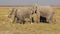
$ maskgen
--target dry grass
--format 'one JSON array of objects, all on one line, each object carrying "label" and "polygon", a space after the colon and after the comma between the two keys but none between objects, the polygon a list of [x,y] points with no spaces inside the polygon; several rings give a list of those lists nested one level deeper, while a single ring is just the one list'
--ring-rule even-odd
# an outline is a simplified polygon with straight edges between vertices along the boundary
[{"label": "dry grass", "polygon": [[[56,24],[52,24],[42,23],[36,24],[38,23],[30,24],[27,22],[27,23],[23,25],[24,24],[14,23],[14,24],[9,22],[9,20],[6,15],[8,14],[9,8],[10,7],[0,7],[0,34],[60,34],[60,9],[56,9],[56,7],[52,7],[55,8],[55,13],[54,17],[56,18]],[[59,8],[59,7],[58,6],[58,8]]]}]

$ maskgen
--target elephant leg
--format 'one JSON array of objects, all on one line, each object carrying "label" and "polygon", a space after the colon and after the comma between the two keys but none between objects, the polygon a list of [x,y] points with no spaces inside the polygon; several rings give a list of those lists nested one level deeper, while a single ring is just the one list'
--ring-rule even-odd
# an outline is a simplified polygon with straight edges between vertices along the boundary
[{"label": "elephant leg", "polygon": [[23,23],[24,25],[25,23],[25,19],[24,17],[22,21]]},{"label": "elephant leg", "polygon": [[41,22],[40,21],[40,17],[38,17],[38,22],[37,23]]},{"label": "elephant leg", "polygon": [[38,18],[37,23],[40,23],[40,15],[38,13]]},{"label": "elephant leg", "polygon": [[30,24],[34,24],[31,22],[33,22],[33,18],[31,14],[30,17]]},{"label": "elephant leg", "polygon": [[40,12],[38,10],[36,14],[37,14],[37,20],[38,18],[37,23],[40,23]]},{"label": "elephant leg", "polygon": [[47,23],[50,23],[49,19],[47,19]]},{"label": "elephant leg", "polygon": [[55,17],[54,19],[53,17],[53,15],[50,19],[51,23],[55,23],[56,21]]},{"label": "elephant leg", "polygon": [[12,23],[16,22],[17,21],[17,17],[15,15],[13,22]]},{"label": "elephant leg", "polygon": [[47,23],[52,23],[53,21],[53,19],[49,19],[51,18],[47,19]]},{"label": "elephant leg", "polygon": [[34,22],[34,18],[32,16],[32,22]]},{"label": "elephant leg", "polygon": [[47,23],[51,23],[51,21],[50,16],[46,17],[47,19]]},{"label": "elephant leg", "polygon": [[49,15],[47,18],[47,22],[50,23],[51,23],[55,20],[53,20],[53,15]]}]

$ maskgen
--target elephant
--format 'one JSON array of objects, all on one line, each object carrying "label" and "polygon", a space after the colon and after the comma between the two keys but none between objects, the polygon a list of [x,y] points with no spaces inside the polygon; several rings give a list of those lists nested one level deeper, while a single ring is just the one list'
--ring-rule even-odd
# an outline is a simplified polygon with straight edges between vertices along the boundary
[{"label": "elephant", "polygon": [[34,13],[32,9],[30,8],[25,9],[27,8],[23,9],[15,8],[12,8],[9,13],[8,18],[9,16],[9,19],[14,12],[14,18],[13,22],[16,21],[16,22],[20,22],[20,24],[24,24],[24,20],[25,18],[29,18],[30,20],[31,25],[32,23],[32,17],[33,19],[32,14]]},{"label": "elephant", "polygon": [[37,10],[36,13],[37,11],[38,18],[38,22],[42,21],[40,20],[41,18],[40,19],[41,16],[47,19],[45,20],[49,23],[56,21],[54,19],[54,13],[55,15],[54,9],[50,6],[35,6]]}]

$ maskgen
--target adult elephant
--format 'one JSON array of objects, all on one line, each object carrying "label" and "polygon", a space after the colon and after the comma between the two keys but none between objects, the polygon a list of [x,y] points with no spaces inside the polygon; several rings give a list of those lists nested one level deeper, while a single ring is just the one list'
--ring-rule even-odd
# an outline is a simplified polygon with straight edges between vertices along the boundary
[{"label": "adult elephant", "polygon": [[50,23],[54,22],[54,16],[53,18],[55,11],[54,13],[54,9],[50,6],[35,6],[37,10],[38,20],[39,22],[41,18],[40,17],[40,16],[45,17],[47,22]]},{"label": "adult elephant", "polygon": [[32,25],[32,16],[33,12],[32,9],[28,8],[22,9],[16,8],[12,8],[10,12],[9,13],[8,18],[9,16],[9,19],[14,12],[14,18],[13,22],[16,21],[17,22],[21,22],[19,23],[24,24],[24,22],[25,18],[29,18],[31,21],[30,22]]}]

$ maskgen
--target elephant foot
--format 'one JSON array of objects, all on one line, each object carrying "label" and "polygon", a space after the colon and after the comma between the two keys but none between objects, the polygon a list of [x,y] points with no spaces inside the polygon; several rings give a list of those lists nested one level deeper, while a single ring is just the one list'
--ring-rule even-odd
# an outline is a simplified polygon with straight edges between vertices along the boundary
[{"label": "elephant foot", "polygon": [[33,22],[30,22],[30,24],[33,24]]}]

